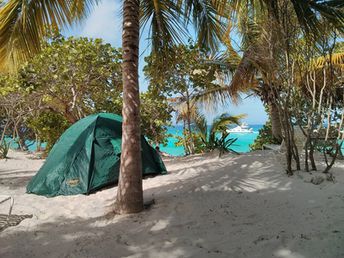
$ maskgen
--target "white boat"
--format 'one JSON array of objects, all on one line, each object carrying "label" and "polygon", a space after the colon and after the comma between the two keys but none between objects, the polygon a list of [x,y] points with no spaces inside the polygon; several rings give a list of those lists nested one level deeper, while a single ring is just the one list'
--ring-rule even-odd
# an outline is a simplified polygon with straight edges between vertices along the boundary
[{"label": "white boat", "polygon": [[241,124],[241,125],[231,129],[227,129],[227,132],[232,133],[253,133],[253,128],[249,128],[248,124],[244,123]]}]

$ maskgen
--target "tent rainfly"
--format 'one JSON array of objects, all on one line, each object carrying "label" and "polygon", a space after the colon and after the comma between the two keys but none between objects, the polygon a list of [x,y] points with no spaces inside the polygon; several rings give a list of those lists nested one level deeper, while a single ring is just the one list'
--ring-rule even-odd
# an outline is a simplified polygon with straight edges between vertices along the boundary
[{"label": "tent rainfly", "polygon": [[[100,113],[83,118],[66,130],[52,149],[45,163],[37,173],[31,180],[27,186],[27,192],[50,197],[61,195],[88,194],[108,185],[118,182],[120,163],[122,128],[122,118],[118,115],[107,113]],[[166,169],[160,156],[147,142],[143,135],[141,139],[142,169],[143,175],[154,174],[166,174]]]}]

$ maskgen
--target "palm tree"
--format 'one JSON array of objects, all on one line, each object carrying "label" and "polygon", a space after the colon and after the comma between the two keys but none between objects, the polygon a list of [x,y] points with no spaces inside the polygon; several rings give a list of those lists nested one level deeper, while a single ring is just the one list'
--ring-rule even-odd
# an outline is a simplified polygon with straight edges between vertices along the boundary
[{"label": "palm tree", "polygon": [[138,79],[139,34],[139,27],[140,0],[128,0],[123,2],[123,31],[122,36],[123,58],[123,105],[122,114],[123,118],[122,131],[122,142],[121,163],[119,181],[117,193],[116,207],[118,214],[140,212],[143,208],[142,179],[141,156],[141,141],[139,107],[140,103]]},{"label": "palm tree", "polygon": [[0,66],[4,71],[17,66],[22,62],[27,60],[41,50],[42,43],[49,30],[70,26],[74,23],[83,19],[88,15],[94,5],[97,4],[98,0],[76,0],[72,1],[60,0],[55,0],[47,1],[41,0],[37,1],[17,0],[11,0],[4,3],[0,10]]},{"label": "palm tree", "polygon": [[[282,129],[278,109],[272,100],[274,97],[272,80],[273,76],[272,72],[275,66],[275,53],[278,51],[276,42],[282,21],[282,10],[287,7],[294,14],[286,18],[294,21],[299,24],[307,36],[315,38],[324,33],[322,29],[322,23],[327,23],[330,27],[335,28],[342,32],[344,31],[344,10],[342,1],[325,1],[267,0],[260,1],[254,0],[228,0],[230,12],[229,11],[230,22],[227,32],[223,41],[227,47],[227,52],[220,58],[220,62],[227,64],[228,70],[232,71],[236,68],[229,85],[204,93],[203,98],[209,101],[213,99],[217,100],[219,96],[229,96],[235,100],[240,92],[246,92],[255,90],[265,103],[269,105],[273,134],[276,138],[281,140],[282,136]],[[240,61],[228,39],[230,30],[234,25],[242,37],[243,46],[244,52]],[[256,78],[258,73],[261,78]]]},{"label": "palm tree", "polygon": [[[124,0],[123,5],[123,110],[123,127],[121,165],[117,201],[118,213],[127,213],[138,212],[143,209],[141,167],[139,112],[140,108],[138,77],[138,62],[140,18],[143,26],[150,24],[150,28],[152,43],[152,50],[164,53],[176,42],[181,41],[189,23],[193,24],[198,32],[198,43],[214,49],[221,38],[222,30],[219,11],[224,10],[224,1],[208,0],[186,0],[182,1],[172,0],[151,1],[147,0]],[[72,1],[62,0],[9,0],[0,10],[0,69],[14,68],[40,51],[42,42],[48,31],[70,25],[83,19],[90,11],[93,6],[99,2],[98,0],[76,0]]]},{"label": "palm tree", "polygon": [[[243,114],[235,116],[232,116],[226,113],[224,113],[214,119],[209,129],[208,128],[206,120],[204,115],[199,114],[195,120],[195,125],[198,130],[203,143],[207,151],[212,151],[216,149],[220,151],[219,155],[221,156],[222,154],[230,151],[235,152],[231,149],[231,145],[238,139],[236,138],[228,138],[229,134],[227,130],[229,125],[235,124],[239,125],[241,119],[245,117]],[[217,136],[220,134],[220,137]]]},{"label": "palm tree", "polygon": [[189,95],[188,97],[185,101],[183,98],[177,97],[179,98],[173,98],[178,101],[174,103],[174,110],[176,113],[176,123],[183,122],[183,130],[184,144],[184,148],[186,155],[193,154],[195,153],[195,147],[194,140],[193,142],[194,136],[192,130],[192,125],[198,117],[199,115],[198,108],[195,102],[190,100]]},{"label": "palm tree", "polygon": [[[247,47],[242,60],[239,65],[236,73],[234,74],[232,84],[232,91],[238,91],[253,86],[258,94],[267,105],[268,103],[272,127],[272,134],[277,140],[282,140],[282,128],[280,120],[280,115],[274,99],[274,78],[274,66],[276,66],[275,56],[278,51],[276,42],[278,37],[281,38],[285,35],[278,35],[282,30],[282,24],[283,8],[289,8],[288,5],[294,9],[295,19],[292,16],[288,18],[298,23],[304,30],[307,36],[311,36],[315,37],[324,32],[320,23],[325,22],[333,25],[331,26],[343,30],[343,22],[344,14],[342,6],[333,2],[332,7],[326,0],[322,3],[315,4],[311,2],[307,3],[303,3],[295,1],[275,1],[276,6],[272,1],[264,1],[266,6],[268,17],[264,16],[257,12],[258,20],[252,24],[248,21],[244,22],[249,29],[247,33],[246,37],[252,37],[254,41],[247,40],[252,43]],[[254,75],[258,73],[261,74],[260,83]]]}]

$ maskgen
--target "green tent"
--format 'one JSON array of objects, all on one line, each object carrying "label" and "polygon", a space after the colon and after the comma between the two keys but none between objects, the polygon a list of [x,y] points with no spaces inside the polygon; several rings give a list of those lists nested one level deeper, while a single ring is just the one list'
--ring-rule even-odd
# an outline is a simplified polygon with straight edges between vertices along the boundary
[{"label": "green tent", "polygon": [[[122,119],[120,116],[108,113],[102,113],[91,115],[79,121],[66,130],[52,149],[46,161],[39,171],[32,179],[27,186],[27,192],[47,196],[83,194],[87,194],[108,185],[118,182],[119,173],[121,148],[122,124]],[[152,174],[162,174],[166,173],[166,169],[158,153],[147,142],[142,135],[141,142],[143,175]]]}]

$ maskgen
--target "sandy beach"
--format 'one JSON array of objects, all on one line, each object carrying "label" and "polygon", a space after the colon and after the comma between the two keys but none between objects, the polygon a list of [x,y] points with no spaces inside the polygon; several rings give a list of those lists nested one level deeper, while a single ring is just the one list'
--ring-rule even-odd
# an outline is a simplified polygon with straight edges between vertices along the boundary
[{"label": "sandy beach", "polygon": [[[344,257],[344,163],[340,160],[332,170],[336,182],[325,181],[318,185],[310,183],[311,178],[321,173],[300,172],[289,178],[280,164],[281,156],[269,151],[260,151],[237,156],[227,155],[219,158],[215,153],[182,158],[172,158],[164,160],[169,174],[144,180],[144,200],[154,199],[155,203],[150,208],[139,214],[124,216],[113,216],[112,209],[117,187],[112,187],[90,195],[62,196],[50,198],[25,193],[26,184],[44,162],[33,159],[30,155],[11,151],[8,160],[0,160],[0,196],[11,195],[15,200],[13,215],[32,215],[32,218],[24,219],[19,225],[8,227],[0,232],[0,257],[240,257],[321,258]],[[8,210],[8,203],[2,203],[0,207],[0,214],[5,214]]]}]

